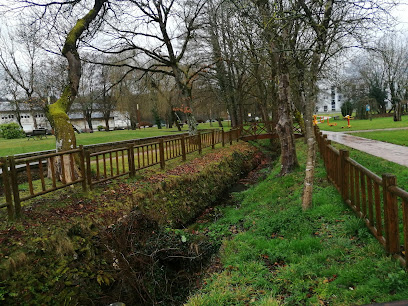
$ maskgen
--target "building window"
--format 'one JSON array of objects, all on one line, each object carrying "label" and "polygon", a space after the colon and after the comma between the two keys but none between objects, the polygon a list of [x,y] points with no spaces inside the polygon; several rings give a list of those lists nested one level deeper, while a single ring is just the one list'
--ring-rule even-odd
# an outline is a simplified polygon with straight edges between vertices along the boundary
[{"label": "building window", "polygon": [[324,105],[324,112],[327,112],[328,110],[328,106],[326,105]]},{"label": "building window", "polygon": [[336,108],[336,105],[335,100],[332,100],[331,107],[331,108],[333,112]]}]

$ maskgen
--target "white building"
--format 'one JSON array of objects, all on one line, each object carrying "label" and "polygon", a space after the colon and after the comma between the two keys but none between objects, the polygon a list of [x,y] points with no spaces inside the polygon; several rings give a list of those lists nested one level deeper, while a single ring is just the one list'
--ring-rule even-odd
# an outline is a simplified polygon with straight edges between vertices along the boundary
[{"label": "white building", "polygon": [[[34,118],[37,123],[37,128],[41,128],[50,129],[51,127],[44,113],[41,109],[37,109],[31,110],[29,109],[28,105],[22,103],[18,106],[20,107],[19,115],[21,124],[25,132],[31,132],[34,128]],[[18,123],[17,117],[18,115],[13,104],[7,101],[0,101],[0,124],[9,123],[13,122]]]},{"label": "white building", "polygon": [[333,85],[324,84],[319,86],[319,91],[316,109],[316,112],[319,113],[341,112],[341,106],[344,101],[344,95],[341,93],[340,88]]},{"label": "white building", "polygon": [[[20,117],[22,126],[25,132],[31,132],[34,128],[34,117],[37,123],[37,128],[43,128],[51,130],[51,126],[42,109],[38,108],[33,111],[29,109],[27,105],[20,103]],[[18,123],[17,118],[17,113],[13,104],[7,101],[0,101],[0,124],[9,123],[13,122]],[[109,119],[109,123],[110,129],[124,129],[130,127],[130,122],[126,115],[118,111],[113,111]],[[89,131],[88,125],[82,113],[78,110],[74,110],[68,114],[72,124],[80,131]],[[92,114],[92,121],[93,129],[96,130],[99,125],[105,127],[105,121],[100,110],[95,110]]]}]

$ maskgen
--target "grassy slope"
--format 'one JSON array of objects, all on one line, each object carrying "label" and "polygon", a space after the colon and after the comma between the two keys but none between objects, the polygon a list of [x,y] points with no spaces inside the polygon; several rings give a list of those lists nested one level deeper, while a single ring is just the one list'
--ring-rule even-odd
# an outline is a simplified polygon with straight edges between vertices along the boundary
[{"label": "grassy slope", "polygon": [[246,191],[236,195],[238,203],[236,207],[227,207],[220,209],[223,217],[210,225],[203,226],[198,230],[206,232],[216,241],[222,241],[220,256],[222,269],[208,277],[199,291],[189,299],[187,305],[246,305],[250,303],[257,305],[273,305],[288,304],[317,305],[327,303],[339,305],[361,304],[404,299],[408,299],[408,275],[396,262],[386,255],[381,247],[364,226],[342,202],[336,190],[327,182],[325,172],[320,161],[317,166],[313,202],[313,208],[306,212],[301,211],[301,197],[305,158],[305,146],[298,141],[298,154],[302,167],[294,173],[283,178],[275,177],[279,171],[278,163],[272,170],[267,179]]},{"label": "grassy slope", "polygon": [[[394,122],[392,117],[378,118],[374,118],[372,121],[368,120],[360,120],[354,119],[350,121],[351,128],[347,128],[346,130],[351,131],[363,130],[376,129],[393,128],[408,127],[408,116],[402,116],[402,121]],[[330,123],[337,123],[337,126],[333,126],[331,127],[327,125],[327,119],[324,123],[319,123],[319,127],[321,130],[338,131],[346,131],[341,127],[347,126],[347,120],[330,120]]]},{"label": "grassy slope", "polygon": [[349,150],[350,157],[360,164],[374,173],[381,177],[385,173],[390,173],[396,175],[397,179],[397,185],[405,190],[408,190],[408,168],[381,158],[376,157],[372,155],[347,147],[347,146],[332,142],[333,146],[339,149],[344,149]]},{"label": "grassy slope", "polygon": [[100,233],[105,231],[106,226],[111,226],[125,215],[129,215],[136,204],[142,207],[142,203],[134,203],[131,195],[148,193],[157,185],[175,180],[180,176],[191,177],[206,172],[208,167],[214,164],[220,165],[223,159],[233,155],[237,152],[252,151],[244,142],[223,148],[219,145],[215,150],[208,148],[203,150],[203,157],[196,152],[187,156],[187,161],[182,163],[180,159],[174,159],[166,163],[166,170],[161,170],[159,166],[152,167],[137,172],[137,178],[117,180],[96,186],[94,190],[88,194],[83,194],[78,186],[57,191],[24,203],[23,222],[7,222],[5,216],[0,214],[0,303],[7,305],[58,304],[72,304],[79,297],[88,296],[89,302],[101,290],[98,277],[107,276],[101,282],[107,284],[111,283],[115,274],[103,254],[96,246],[100,241]]},{"label": "grassy slope", "polygon": [[[168,129],[146,128],[147,129],[133,130],[122,130],[106,132],[84,133],[77,135],[77,145],[86,145],[118,141],[167,135],[177,133],[177,128]],[[15,139],[7,140],[9,139],[0,138],[0,156],[5,156],[24,153],[55,149],[55,137],[51,135],[46,137],[48,139],[37,140]],[[218,124],[214,122],[212,128],[209,123],[203,123],[198,125],[200,129],[214,128],[218,128]],[[224,130],[229,130],[230,128],[225,124]],[[188,132],[185,126],[181,132]]]}]

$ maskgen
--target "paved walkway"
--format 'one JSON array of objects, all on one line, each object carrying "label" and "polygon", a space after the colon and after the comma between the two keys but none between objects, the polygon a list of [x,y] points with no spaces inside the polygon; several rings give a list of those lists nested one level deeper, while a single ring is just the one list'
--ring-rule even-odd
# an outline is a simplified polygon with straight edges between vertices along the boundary
[{"label": "paved walkway", "polygon": [[350,131],[345,130],[344,133],[358,133],[371,132],[382,131],[386,131],[403,130],[408,130],[408,127],[402,127],[398,128],[391,128],[377,129],[364,130]]},{"label": "paved walkway", "polygon": [[[408,147],[364,138],[350,135],[350,134],[344,132],[340,132],[322,131],[323,133],[328,135],[328,139],[333,141],[347,146],[367,153],[401,165],[408,167]],[[362,131],[353,131],[356,132],[364,132]]]}]

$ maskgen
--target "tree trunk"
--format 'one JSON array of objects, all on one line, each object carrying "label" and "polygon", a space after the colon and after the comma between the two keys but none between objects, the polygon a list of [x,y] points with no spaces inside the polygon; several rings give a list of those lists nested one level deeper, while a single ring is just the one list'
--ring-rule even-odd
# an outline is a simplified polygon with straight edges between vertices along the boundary
[{"label": "tree trunk", "polygon": [[287,73],[281,73],[279,76],[279,86],[278,109],[278,121],[276,126],[276,130],[279,137],[281,149],[281,167],[280,176],[283,176],[292,172],[298,165],[294,138],[292,116],[289,103],[289,79]]},{"label": "tree trunk", "polygon": [[[56,152],[71,150],[76,148],[76,139],[74,130],[67,114],[63,108],[62,103],[68,96],[67,92],[71,90],[67,87],[63,94],[59,100],[53,104],[48,107],[47,116],[54,131],[54,134],[56,138]],[[62,181],[61,163],[64,162],[64,166],[65,172],[64,174],[66,183],[69,183],[75,180],[75,174],[71,170],[69,157],[68,156],[62,161],[56,157],[55,162],[55,169],[58,175]]]},{"label": "tree trunk", "polygon": [[[106,0],[95,0],[93,8],[82,18],[78,20],[75,25],[68,34],[63,47],[62,53],[68,62],[68,70],[69,84],[66,85],[60,98],[54,103],[48,106],[46,110],[46,115],[54,131],[56,139],[56,149],[58,152],[76,148],[76,139],[73,127],[67,114],[77,95],[81,73],[81,61],[77,49],[77,43],[79,39],[90,24],[97,16]],[[71,182],[74,178],[75,174],[71,172],[71,166],[65,166],[65,179],[67,183]],[[61,177],[61,161],[57,161],[56,170]],[[64,163],[69,163],[68,155],[66,161],[64,157]]]},{"label": "tree trunk", "polygon": [[395,121],[400,121],[403,119],[401,118],[402,112],[402,106],[400,101],[396,101],[395,103],[394,120]]},{"label": "tree trunk", "polygon": [[109,131],[110,130],[109,121],[109,116],[110,118],[109,114],[107,117],[106,115],[104,119],[105,123],[105,131]]},{"label": "tree trunk", "polygon": [[316,144],[314,132],[313,121],[312,119],[315,106],[315,96],[313,91],[308,98],[306,105],[304,119],[305,135],[307,146],[307,157],[305,174],[303,194],[302,201],[302,209],[306,210],[311,207],[312,203],[313,186],[315,166],[316,150]]}]

